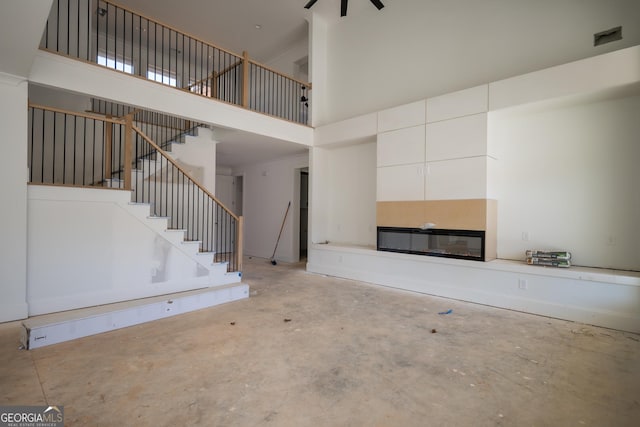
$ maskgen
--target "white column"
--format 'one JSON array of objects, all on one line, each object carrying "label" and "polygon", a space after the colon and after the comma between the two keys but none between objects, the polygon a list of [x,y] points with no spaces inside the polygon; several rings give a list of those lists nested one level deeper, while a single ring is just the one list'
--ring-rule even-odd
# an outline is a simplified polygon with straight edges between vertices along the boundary
[{"label": "white column", "polygon": [[0,212],[0,322],[22,319],[28,317],[28,308],[26,300],[27,289],[27,191],[28,171],[27,167],[28,119],[27,105],[28,99],[28,82],[24,79],[6,74],[0,73],[0,124],[2,143],[2,154],[0,158],[0,193],[2,201]]}]

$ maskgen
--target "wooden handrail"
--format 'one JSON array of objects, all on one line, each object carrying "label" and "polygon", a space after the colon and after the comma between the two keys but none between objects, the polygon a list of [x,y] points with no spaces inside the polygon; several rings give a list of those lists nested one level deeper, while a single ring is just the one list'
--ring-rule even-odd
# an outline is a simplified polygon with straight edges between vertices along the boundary
[{"label": "wooden handrail", "polygon": [[190,88],[198,85],[207,80],[211,79],[215,79],[237,67],[243,63],[243,60],[240,60],[218,72],[214,71],[209,75],[193,83],[189,84],[186,88]]},{"label": "wooden handrail", "polygon": [[89,114],[85,112],[78,112],[52,107],[35,104],[29,102],[27,107],[33,108],[65,114],[73,115],[90,119],[111,123],[124,125],[126,120],[118,118],[109,118],[105,117],[95,114]]},{"label": "wooden handrail", "polygon": [[[137,15],[155,24],[163,26],[178,33],[186,36],[192,39],[236,57],[240,60],[230,68],[234,68],[243,62],[243,56],[232,51],[218,46],[182,30],[180,30],[172,26],[158,21],[132,9],[111,0],[100,0],[102,1]],[[311,89],[311,83],[302,81],[286,75],[256,61],[249,59],[250,62],[272,72],[306,86],[309,89]],[[230,71],[227,68],[219,73],[218,76],[228,71]],[[215,77],[215,75],[206,78]]]},{"label": "wooden handrail", "polygon": [[312,88],[312,84],[309,82],[305,82],[292,77],[285,74],[258,62],[251,59],[248,59],[249,62],[277,75],[281,76],[298,83],[304,86],[309,90],[313,89]]},{"label": "wooden handrail", "polygon": [[164,23],[158,21],[128,7],[126,7],[118,3],[111,0],[100,0],[109,4],[127,11],[131,13],[139,16],[155,24],[160,25],[164,27],[186,36],[192,39],[200,42],[204,44],[220,50],[231,55],[241,58],[242,56],[229,50],[218,46],[204,40],[198,37],[184,31],[176,28]]},{"label": "wooden handrail", "polygon": [[185,170],[154,142],[147,136],[136,126],[132,124],[132,129],[144,139],[148,143],[155,149],[169,162],[181,172],[188,178],[201,190],[217,203],[231,216],[238,221],[239,217],[232,212],[221,202],[205,188],[199,183]]},{"label": "wooden handrail", "polygon": [[216,74],[212,77],[216,78],[228,72],[242,64],[242,62],[244,61],[240,60],[235,63],[227,67],[219,72],[215,73]]}]

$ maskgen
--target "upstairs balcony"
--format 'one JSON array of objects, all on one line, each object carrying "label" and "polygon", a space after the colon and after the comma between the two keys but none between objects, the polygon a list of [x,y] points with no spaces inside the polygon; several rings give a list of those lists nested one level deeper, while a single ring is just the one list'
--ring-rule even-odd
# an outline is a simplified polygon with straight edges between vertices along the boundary
[{"label": "upstairs balcony", "polygon": [[283,74],[251,59],[246,52],[241,55],[219,47],[109,1],[101,0],[55,0],[50,13],[40,46],[42,50],[102,66],[118,72],[128,74],[174,88],[178,90],[299,124],[308,125],[311,84]]}]

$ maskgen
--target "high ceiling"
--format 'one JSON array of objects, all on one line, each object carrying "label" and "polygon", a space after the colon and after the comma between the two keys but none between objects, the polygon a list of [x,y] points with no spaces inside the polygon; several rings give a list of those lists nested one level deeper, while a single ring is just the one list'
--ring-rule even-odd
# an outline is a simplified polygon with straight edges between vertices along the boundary
[{"label": "high ceiling", "polygon": [[340,18],[340,0],[319,0],[309,11],[303,7],[309,0],[116,0],[116,2],[144,15],[158,20],[238,54],[247,51],[251,57],[261,62],[266,62],[285,50],[293,43],[307,36],[307,20],[313,13],[318,14],[329,23],[355,16],[364,8],[376,9],[368,0],[353,0],[349,1],[348,17]]},{"label": "high ceiling", "polygon": [[[349,6],[349,15],[345,18],[340,18],[340,0],[319,0],[311,10],[303,9],[308,0],[184,0],[180,1],[168,0],[116,0],[117,3],[143,15],[154,19],[236,53],[247,51],[251,57],[261,62],[267,62],[286,50],[299,40],[307,37],[308,20],[313,13],[319,14],[328,22],[345,19],[355,15],[364,7],[373,7],[368,0],[352,0]],[[284,156],[305,153],[308,147],[238,131],[223,129],[214,129],[215,138],[219,143],[217,149],[217,162],[219,166],[232,167],[243,164],[269,161]]]}]

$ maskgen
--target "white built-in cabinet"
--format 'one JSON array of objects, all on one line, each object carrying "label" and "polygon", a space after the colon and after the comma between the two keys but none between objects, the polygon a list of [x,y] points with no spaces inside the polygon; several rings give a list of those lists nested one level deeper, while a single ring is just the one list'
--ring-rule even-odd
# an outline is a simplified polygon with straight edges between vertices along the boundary
[{"label": "white built-in cabinet", "polygon": [[477,87],[378,112],[377,159],[377,201],[398,201],[484,199],[491,197],[487,178],[495,167],[495,155],[488,145],[487,132],[488,86],[483,85]]}]

